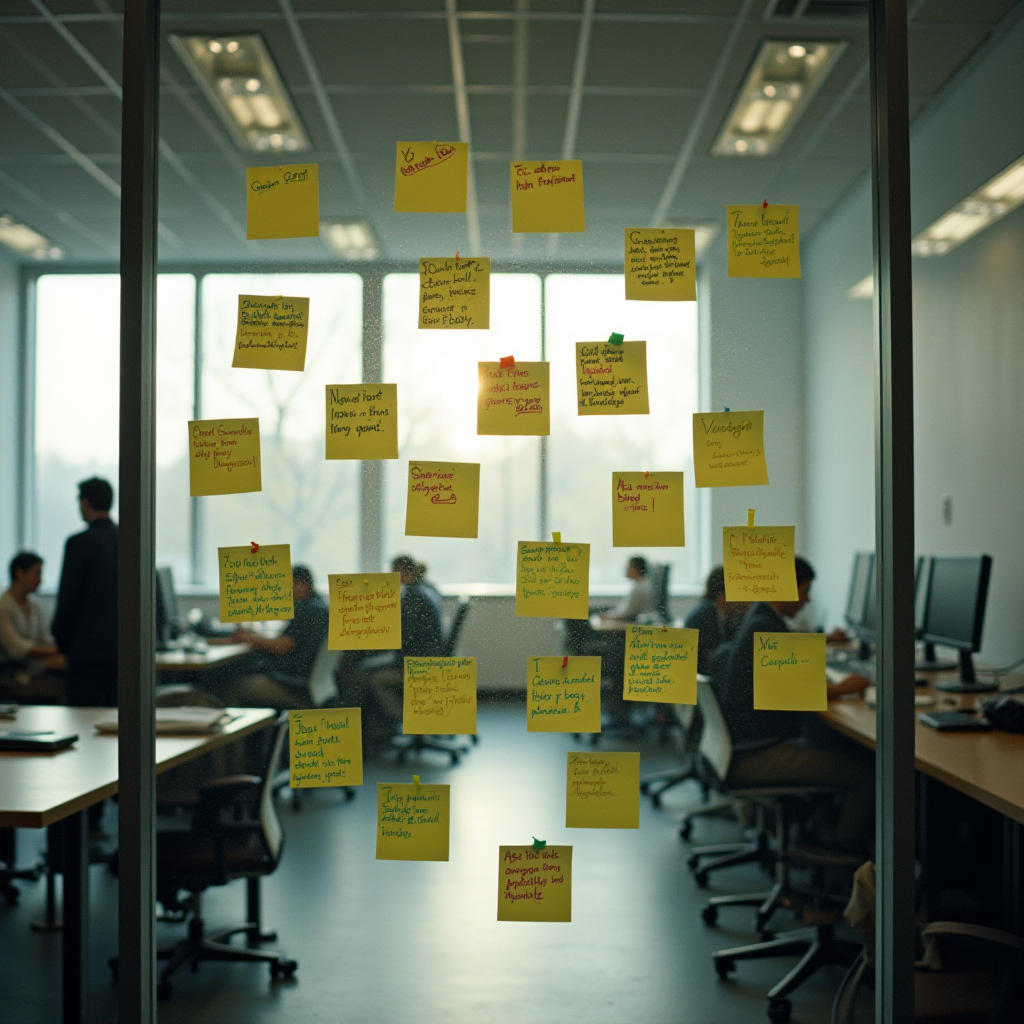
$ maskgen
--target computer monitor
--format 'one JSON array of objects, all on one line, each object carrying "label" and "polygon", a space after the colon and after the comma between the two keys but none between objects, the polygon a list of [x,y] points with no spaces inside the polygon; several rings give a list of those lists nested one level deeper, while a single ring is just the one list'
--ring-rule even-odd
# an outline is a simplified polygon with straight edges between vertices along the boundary
[{"label": "computer monitor", "polygon": [[155,579],[155,613],[156,645],[158,650],[165,650],[169,646],[169,642],[176,637],[180,621],[172,571],[169,567],[156,568]]},{"label": "computer monitor", "polygon": [[854,560],[850,586],[845,614],[846,623],[856,630],[864,625],[866,610],[873,572],[874,552],[857,552],[854,556]]},{"label": "computer monitor", "polygon": [[998,688],[992,684],[979,683],[975,676],[972,654],[980,649],[992,560],[989,555],[937,555],[932,558],[928,585],[927,606],[923,634],[926,644],[940,644],[958,649],[960,653],[961,680],[939,682],[936,688],[951,692],[982,692]]},{"label": "computer monitor", "polygon": [[931,565],[930,557],[918,556],[916,561],[915,574],[915,635],[920,637],[924,631],[927,609],[928,586],[930,577]]}]

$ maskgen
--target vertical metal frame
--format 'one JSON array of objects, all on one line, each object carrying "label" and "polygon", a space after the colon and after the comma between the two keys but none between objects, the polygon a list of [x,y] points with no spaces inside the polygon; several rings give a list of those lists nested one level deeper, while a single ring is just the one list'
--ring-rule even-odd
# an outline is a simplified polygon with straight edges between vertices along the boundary
[{"label": "vertical metal frame", "polygon": [[[204,348],[203,303],[203,286],[206,274],[194,274],[195,287],[193,315],[193,384],[192,419],[197,420],[202,419],[203,399],[203,370]],[[189,555],[191,584],[196,585],[203,583],[204,569],[203,556],[205,521],[204,498],[193,496],[190,500],[190,546]]]},{"label": "vertical metal frame", "polygon": [[914,500],[912,296],[907,0],[872,0],[870,8],[873,239],[874,243],[874,316],[876,351],[876,546],[878,619],[876,796],[877,900],[875,1019],[879,1024],[901,1024],[914,1018],[915,895],[914,628]]},{"label": "vertical metal frame", "polygon": [[36,387],[36,318],[38,275],[23,274],[20,292],[18,329],[20,343],[17,370],[20,382],[17,432],[17,506],[16,541],[21,550],[34,549],[36,526],[36,470],[35,447]]},{"label": "vertical metal frame", "polygon": [[[381,460],[368,460],[360,462],[360,542],[359,546],[360,572],[377,572],[381,570],[383,556],[385,503],[384,484],[385,463]],[[364,383],[378,383],[382,381],[383,315],[383,279],[386,271],[377,266],[362,273],[362,379]]]},{"label": "vertical metal frame", "polygon": [[127,0],[124,11],[121,182],[121,300],[118,619],[119,688],[119,1018],[137,1024],[155,1024],[155,977],[154,903],[155,899],[154,568],[155,362],[160,0]]}]

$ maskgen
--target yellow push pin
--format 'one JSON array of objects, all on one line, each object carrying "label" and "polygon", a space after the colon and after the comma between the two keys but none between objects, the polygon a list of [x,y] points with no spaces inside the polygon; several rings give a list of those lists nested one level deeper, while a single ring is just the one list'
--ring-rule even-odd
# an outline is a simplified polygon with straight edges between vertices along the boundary
[{"label": "yellow push pin", "polygon": [[748,528],[754,528],[755,509],[748,509]]}]

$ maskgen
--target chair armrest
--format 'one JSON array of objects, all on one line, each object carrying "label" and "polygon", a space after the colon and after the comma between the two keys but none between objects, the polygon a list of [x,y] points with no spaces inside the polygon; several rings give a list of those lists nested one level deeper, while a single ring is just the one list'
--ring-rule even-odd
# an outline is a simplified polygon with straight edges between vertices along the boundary
[{"label": "chair armrest", "polygon": [[933,936],[946,935],[970,938],[998,945],[1020,952],[1024,952],[1024,938],[1013,934],[982,926],[958,922],[936,922],[926,925],[920,933],[923,940]]}]

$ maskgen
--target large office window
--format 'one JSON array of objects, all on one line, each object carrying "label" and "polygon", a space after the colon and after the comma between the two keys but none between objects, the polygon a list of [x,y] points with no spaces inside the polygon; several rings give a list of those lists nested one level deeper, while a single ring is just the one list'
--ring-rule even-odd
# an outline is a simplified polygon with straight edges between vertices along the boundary
[{"label": "large office window", "polygon": [[[444,584],[507,584],[514,581],[516,541],[538,536],[540,508],[540,440],[534,437],[479,436],[476,431],[477,361],[493,361],[510,354],[521,360],[539,360],[541,355],[541,280],[534,274],[494,274],[491,279],[491,330],[439,331],[418,329],[418,275],[396,273],[385,277],[383,295],[384,329],[383,378],[398,385],[400,460],[386,463],[385,557],[405,552],[427,562],[432,579]],[[481,463],[479,540],[469,540],[404,536],[409,458]]]},{"label": "large office window", "polygon": [[[292,561],[308,563],[322,585],[328,572],[356,571],[359,534],[357,464],[346,461],[324,461],[325,386],[361,381],[362,278],[355,274],[210,274],[202,280],[202,417],[260,417],[263,489],[260,493],[200,498],[204,573],[207,584],[216,582],[216,547],[249,543],[291,543]],[[304,373],[231,368],[239,294],[290,295],[310,298],[310,324]]]},{"label": "large office window", "polygon": [[[52,275],[39,277],[36,292],[35,382],[35,486],[32,542],[46,561],[46,587],[56,587],[65,537],[83,528],[77,509],[77,482],[97,474],[107,479],[118,485],[119,277],[115,274]],[[156,482],[157,502],[157,558],[185,578],[190,556],[186,432],[181,426],[191,415],[193,395],[195,277],[188,274],[165,274],[158,277]]]},{"label": "large office window", "polygon": [[[670,583],[690,582],[699,570],[695,555],[698,539],[692,469],[691,416],[697,409],[698,392],[696,303],[626,302],[622,275],[550,275],[545,282],[546,357],[551,361],[552,425],[548,463],[550,529],[562,532],[565,539],[591,543],[591,584],[621,583],[628,555],[636,553],[671,566]],[[638,550],[615,549],[611,545],[611,480],[613,471],[680,470],[684,472],[687,547]],[[576,410],[575,343],[606,340],[612,331],[624,334],[627,340],[646,340],[650,412],[648,416],[579,416]]]}]

